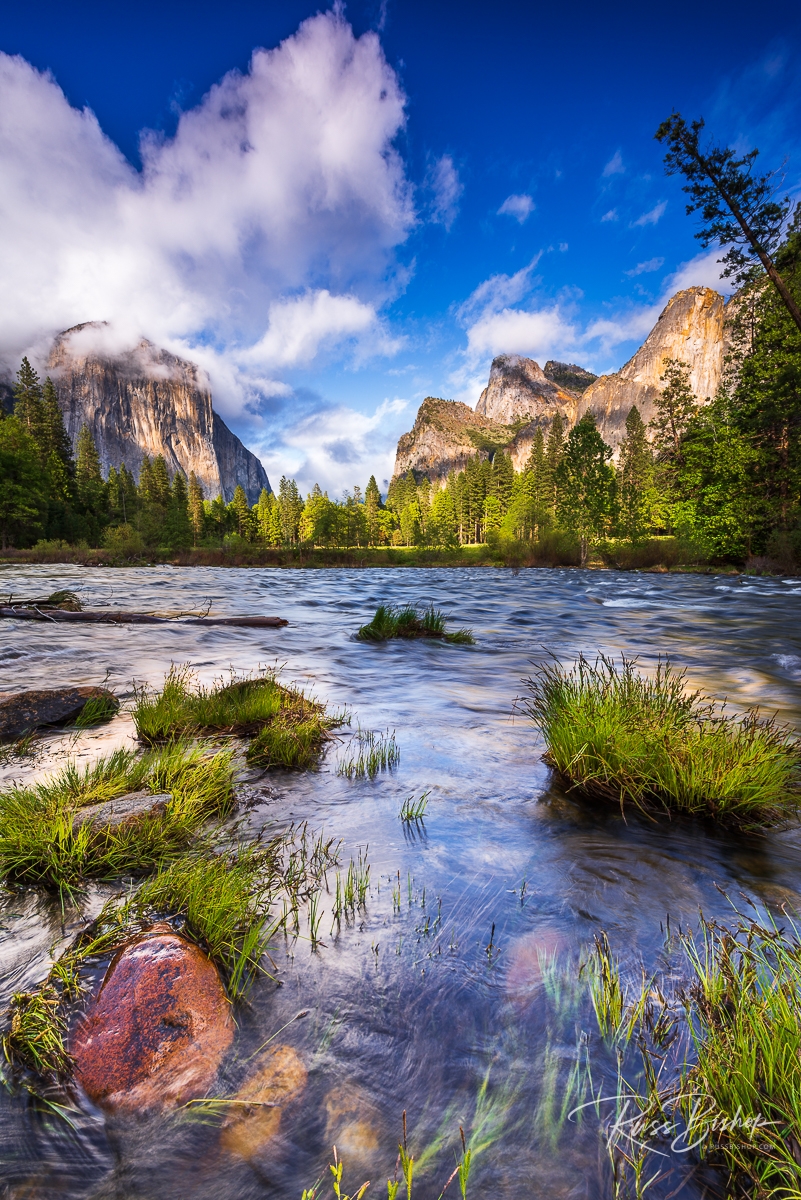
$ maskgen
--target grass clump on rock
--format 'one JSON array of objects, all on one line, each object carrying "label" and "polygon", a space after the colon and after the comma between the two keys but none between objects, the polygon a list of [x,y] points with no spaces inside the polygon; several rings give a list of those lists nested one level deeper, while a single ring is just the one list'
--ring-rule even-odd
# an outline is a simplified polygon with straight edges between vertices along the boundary
[{"label": "grass clump on rock", "polygon": [[138,738],[145,743],[153,744],[178,737],[205,734],[225,734],[246,735],[254,733],[275,717],[284,706],[291,691],[278,683],[273,674],[243,678],[233,678],[228,684],[221,681],[210,687],[202,686],[189,664],[170,667],[161,691],[152,693],[144,689],[137,690],[133,714]]},{"label": "grass clump on rock", "polygon": [[528,683],[530,695],[522,704],[544,736],[547,746],[546,760],[572,786],[593,797],[633,804],[644,810],[659,809],[708,816],[742,826],[772,824],[798,812],[801,759],[799,743],[790,730],[753,711],[742,717],[724,715],[723,706],[685,688],[686,673],[662,661],[651,677],[638,672],[635,661],[622,658],[620,665],[600,655],[593,664],[582,656],[569,670],[556,662],[544,665]]},{"label": "grass clump on rock", "polygon": [[[16,786],[0,793],[0,871],[7,879],[68,893],[80,888],[84,879],[108,879],[152,870],[183,852],[202,823],[212,817],[224,817],[234,803],[232,753],[226,750],[210,755],[197,748],[175,745],[141,756],[121,749],[81,769],[72,761],[54,775],[29,787]],[[88,811],[132,793],[144,794],[141,815],[115,822],[98,814],[97,820],[84,819]],[[159,807],[147,812],[147,793],[165,798]]]},{"label": "grass clump on rock", "polygon": [[232,735],[253,737],[245,755],[249,764],[275,768],[306,769],[317,763],[329,738],[329,730],[346,719],[341,715],[328,715],[324,705],[309,698],[299,689],[280,684],[274,674],[241,678],[207,687],[199,683],[190,666],[171,667],[160,693],[138,692],[133,713],[139,739],[151,745],[177,736]]},{"label": "grass clump on rock", "polygon": [[426,608],[412,605],[398,606],[389,604],[379,606],[370,622],[359,629],[357,636],[360,640],[378,642],[396,638],[405,639],[433,638],[456,644],[474,644],[474,639],[470,630],[464,629],[448,633],[445,628],[446,619],[441,610],[435,609],[432,604]]}]

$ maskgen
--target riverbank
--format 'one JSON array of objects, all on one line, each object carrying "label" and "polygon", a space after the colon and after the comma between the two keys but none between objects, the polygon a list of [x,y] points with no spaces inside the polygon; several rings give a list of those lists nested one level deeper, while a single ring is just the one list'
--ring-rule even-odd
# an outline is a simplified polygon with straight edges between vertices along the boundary
[{"label": "riverbank", "polygon": [[[108,549],[47,543],[28,549],[12,549],[0,552],[0,564],[68,564],[114,568],[170,565],[184,567],[350,568],[457,568],[480,567],[531,568],[580,567],[579,548],[571,543],[555,539],[539,542],[499,540],[488,543],[465,545],[452,548],[416,547],[367,547],[333,548],[302,545],[277,548],[239,543],[235,546],[201,547],[176,551],[155,547],[127,556]],[[712,560],[692,551],[677,538],[653,538],[636,546],[626,542],[607,542],[593,549],[586,567],[591,570],[609,570],[719,574],[780,575],[794,576],[798,571],[784,563],[757,556],[740,563]]]}]

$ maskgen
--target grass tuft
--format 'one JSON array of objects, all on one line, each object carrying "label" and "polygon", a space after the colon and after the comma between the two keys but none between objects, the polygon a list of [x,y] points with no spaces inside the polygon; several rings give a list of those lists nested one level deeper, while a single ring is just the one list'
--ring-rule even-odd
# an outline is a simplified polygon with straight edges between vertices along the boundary
[{"label": "grass tuft", "polygon": [[119,708],[119,702],[114,696],[91,697],[86,703],[75,721],[75,727],[80,728],[89,728],[107,721],[116,715]]},{"label": "grass tuft", "polygon": [[446,619],[442,611],[434,608],[432,604],[424,609],[413,605],[398,606],[390,605],[380,605],[371,621],[359,629],[357,636],[360,640],[379,642],[395,638],[405,639],[420,638],[435,638],[456,644],[474,644],[474,639],[470,630],[465,629],[449,633],[445,630]]},{"label": "grass tuft", "polygon": [[569,670],[556,663],[544,665],[528,683],[530,695],[522,705],[547,740],[546,760],[572,785],[592,797],[631,803],[644,810],[662,809],[711,816],[734,825],[759,826],[787,819],[798,812],[801,777],[801,753],[794,733],[753,711],[742,717],[724,715],[722,706],[686,689],[686,672],[674,670],[669,663],[660,662],[652,677],[637,672],[635,660],[621,659],[620,665],[600,655],[593,664],[582,656]]},{"label": "grass tuft", "polygon": [[[702,918],[699,935],[683,934],[672,943],[681,956],[660,984],[645,976],[631,988],[622,981],[605,934],[598,938],[588,966],[590,989],[601,1033],[615,1044],[621,1095],[634,1102],[634,1118],[613,1124],[606,1145],[622,1182],[629,1169],[640,1178],[649,1153],[663,1160],[665,1130],[673,1132],[680,1153],[692,1148],[703,1158],[729,1169],[728,1195],[786,1198],[801,1196],[801,946],[796,925],[762,924],[739,914],[732,929]],[[629,1041],[635,1046],[634,1063],[626,1058]],[[629,1083],[627,1063],[634,1077]]]},{"label": "grass tuft", "polygon": [[[108,879],[149,871],[182,853],[201,824],[211,817],[224,817],[233,805],[233,770],[230,750],[210,755],[196,748],[176,745],[139,757],[131,751],[119,750],[81,769],[73,760],[58,773],[30,787],[13,787],[0,794],[0,871],[6,878],[59,891],[63,895],[79,890],[85,878]],[[171,793],[165,812],[148,814],[124,824],[98,828],[87,822],[75,826],[75,815],[83,808],[143,789],[155,794]]]},{"label": "grass tuft", "polygon": [[422,822],[425,817],[428,805],[430,789],[423,792],[420,797],[416,799],[413,795],[408,796],[404,801],[401,807],[399,815],[399,819],[405,823]]},{"label": "grass tuft", "polygon": [[400,750],[396,743],[394,731],[384,734],[359,727],[353,737],[346,753],[338,764],[337,773],[350,779],[359,778],[373,778],[382,770],[392,770],[400,761]]},{"label": "grass tuft", "polygon": [[242,678],[233,677],[229,683],[219,682],[208,688],[200,684],[190,664],[170,667],[161,691],[153,693],[144,688],[137,689],[132,713],[139,739],[152,744],[182,736],[192,736],[200,734],[253,734],[276,716],[292,693],[277,682],[274,674]]}]

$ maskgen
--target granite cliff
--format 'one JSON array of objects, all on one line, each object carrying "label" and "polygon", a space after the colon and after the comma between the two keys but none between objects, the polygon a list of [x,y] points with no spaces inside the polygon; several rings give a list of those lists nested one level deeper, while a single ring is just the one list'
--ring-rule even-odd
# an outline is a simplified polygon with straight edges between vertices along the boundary
[{"label": "granite cliff", "polygon": [[93,433],[104,471],[124,463],[137,479],[144,456],[163,455],[171,476],[180,468],[187,474],[193,470],[209,499],[221,493],[229,502],[238,483],[242,485],[251,503],[256,502],[262,488],[271,488],[262,464],[227,427],[213,408],[210,387],[197,367],[144,340],[134,349],[112,354],[92,348],[86,334],[103,326],[90,322],[66,331],[56,338],[44,371],[53,378],[69,435],[75,444],[82,424],[87,424]]},{"label": "granite cliff", "polygon": [[702,402],[714,396],[720,382],[724,352],[724,298],[710,288],[694,287],[678,292],[668,303],[642,347],[616,374],[598,377],[576,365],[549,361],[544,370],[533,360],[517,355],[501,355],[493,360],[487,387],[483,390],[475,409],[458,402],[427,398],[419,409],[413,429],[399,439],[395,467],[396,476],[411,470],[428,476],[433,481],[443,481],[451,469],[459,469],[478,451],[490,454],[499,447],[511,455],[516,470],[523,469],[537,427],[546,432],[557,411],[570,427],[591,410],[604,438],[616,451],[624,435],[626,417],[636,403],[645,422],[651,421],[666,359],[673,358],[689,363],[692,389]]}]

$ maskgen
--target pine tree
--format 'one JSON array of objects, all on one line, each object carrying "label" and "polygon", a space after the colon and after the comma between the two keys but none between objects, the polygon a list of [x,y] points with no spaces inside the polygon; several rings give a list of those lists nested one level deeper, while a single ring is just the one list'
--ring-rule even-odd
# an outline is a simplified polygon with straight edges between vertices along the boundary
[{"label": "pine tree", "polygon": [[298,541],[300,519],[304,506],[295,480],[282,477],[279,486],[279,505],[282,534],[282,540],[287,543],[294,544]]},{"label": "pine tree", "polygon": [[[203,534],[205,513],[203,489],[198,480],[193,470],[189,476],[188,499],[188,507],[190,522],[192,530],[192,541],[195,548]],[[266,494],[263,489],[262,495]]]},{"label": "pine tree", "polygon": [[179,469],[174,477],[170,493],[165,522],[165,540],[170,549],[187,549],[192,543],[192,527],[189,510],[189,498],[186,478]]},{"label": "pine tree", "polygon": [[170,504],[171,490],[169,475],[165,459],[162,455],[157,455],[152,463],[150,483],[150,494],[149,499],[166,510]]},{"label": "pine tree", "polygon": [[649,426],[653,433],[657,454],[663,459],[668,459],[680,465],[681,459],[681,438],[698,407],[698,403],[689,382],[689,365],[680,360],[668,359],[664,361],[664,371],[659,380],[665,385],[654,402],[656,413]]},{"label": "pine tree", "polygon": [[[30,363],[27,357],[24,356],[13,388],[15,399],[14,415],[23,424],[34,439],[37,450],[40,448],[43,426],[42,391],[37,373]],[[40,452],[40,461],[46,460],[46,454],[42,460]]]},{"label": "pine tree", "polygon": [[581,566],[586,565],[589,542],[609,534],[615,515],[615,473],[608,461],[612,455],[612,450],[603,440],[591,413],[587,412],[571,431],[567,439],[557,472],[559,503],[558,516],[561,525],[580,539]]},{"label": "pine tree", "polygon": [[506,513],[512,498],[514,479],[514,470],[511,458],[499,450],[493,456],[491,472],[491,481],[489,493],[499,501],[501,515]]},{"label": "pine tree", "polygon": [[626,436],[621,444],[618,470],[619,518],[619,529],[622,536],[636,543],[646,537],[650,529],[650,519],[654,503],[654,468],[653,457],[647,436],[647,431],[637,407],[633,405],[626,420]]},{"label": "pine tree", "polygon": [[141,463],[138,487],[138,499],[141,504],[145,504],[150,503],[153,497],[152,486],[152,465],[149,456],[145,454]]},{"label": "pine tree", "polygon": [[5,550],[14,545],[30,545],[41,532],[45,508],[45,481],[40,464],[36,443],[26,426],[14,415],[0,420],[0,549]]},{"label": "pine tree", "polygon": [[447,548],[455,546],[457,542],[457,515],[451,488],[446,486],[435,493],[431,506],[430,520],[434,539],[438,545]]},{"label": "pine tree", "polygon": [[46,461],[53,453],[60,459],[68,475],[73,476],[75,468],[71,442],[66,430],[63,415],[58,399],[55,387],[49,375],[45,381],[42,391],[41,409],[42,419],[42,449]]},{"label": "pine tree", "polygon": [[256,529],[256,523],[248,502],[246,494],[241,485],[237,485],[231,503],[231,507],[235,522],[236,530],[240,537],[248,541],[254,540]]},{"label": "pine tree", "polygon": [[380,521],[378,515],[381,508],[381,495],[375,477],[371,475],[365,493],[365,512],[369,545],[374,546],[380,544]]},{"label": "pine tree", "polygon": [[555,513],[559,502],[558,490],[559,486],[558,470],[562,460],[565,444],[564,419],[558,410],[553,417],[545,449],[545,456],[548,481],[548,492],[547,505],[550,510]]}]

